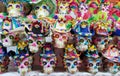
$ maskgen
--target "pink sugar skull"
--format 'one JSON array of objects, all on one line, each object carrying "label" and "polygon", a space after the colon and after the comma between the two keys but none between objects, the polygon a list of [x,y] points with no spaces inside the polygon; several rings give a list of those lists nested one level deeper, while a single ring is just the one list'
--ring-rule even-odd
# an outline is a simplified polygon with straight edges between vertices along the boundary
[{"label": "pink sugar skull", "polygon": [[56,57],[51,57],[53,58],[41,58],[41,64],[43,67],[44,73],[50,74],[50,73],[54,71],[54,68],[56,64]]},{"label": "pink sugar skull", "polygon": [[35,53],[39,51],[41,47],[44,42],[44,39],[41,37],[34,37],[30,36],[28,41],[29,43],[28,42],[29,46],[29,49],[31,53]]},{"label": "pink sugar skull", "polygon": [[15,34],[8,34],[4,35],[5,34],[1,35],[1,40],[2,42],[4,47],[12,46],[13,45],[14,35]]},{"label": "pink sugar skull", "polygon": [[52,39],[53,37],[54,45],[55,47],[60,48],[64,48],[66,43],[67,43],[68,37],[68,33],[61,33],[54,31],[53,34]]},{"label": "pink sugar skull", "polygon": [[24,76],[27,72],[31,71],[31,65],[33,61],[31,60],[33,60],[31,56],[21,59],[17,58],[19,59],[15,59],[15,63],[17,67],[18,65],[18,72],[19,72],[21,76]]}]

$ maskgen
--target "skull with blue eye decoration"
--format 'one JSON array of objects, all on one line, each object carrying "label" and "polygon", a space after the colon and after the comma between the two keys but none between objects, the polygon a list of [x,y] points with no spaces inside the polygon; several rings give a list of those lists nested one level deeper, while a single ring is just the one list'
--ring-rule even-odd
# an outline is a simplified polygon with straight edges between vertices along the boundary
[{"label": "skull with blue eye decoration", "polygon": [[49,17],[52,16],[55,11],[55,4],[51,1],[53,0],[45,0],[43,1],[44,0],[41,1],[36,4],[35,5],[34,11],[37,18]]},{"label": "skull with blue eye decoration", "polygon": [[105,65],[106,69],[105,70],[110,72],[114,74],[120,71],[120,63],[119,62],[115,62],[105,58],[104,62],[108,65]]},{"label": "skull with blue eye decoration", "polygon": [[89,72],[94,73],[96,73],[100,71],[100,68],[102,68],[102,59],[100,58],[95,58],[89,57],[88,59],[88,63],[87,67]]},{"label": "skull with blue eye decoration", "polygon": [[78,68],[80,63],[81,63],[79,56],[79,54],[77,54],[76,50],[73,45],[74,44],[67,44],[66,48],[65,49],[64,60],[65,68],[67,68],[68,72],[73,73],[74,73],[78,72]]},{"label": "skull with blue eye decoration", "polygon": [[51,73],[54,71],[54,68],[56,64],[56,57],[54,53],[52,44],[50,43],[45,43],[43,47],[42,53],[40,54],[41,58],[40,60],[41,64],[40,62],[41,66],[43,66],[43,69],[44,73],[50,74]]}]

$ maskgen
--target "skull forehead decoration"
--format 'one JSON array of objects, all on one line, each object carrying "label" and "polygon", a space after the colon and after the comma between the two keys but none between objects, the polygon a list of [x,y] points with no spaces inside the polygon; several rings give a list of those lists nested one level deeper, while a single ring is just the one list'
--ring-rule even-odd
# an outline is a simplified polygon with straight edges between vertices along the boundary
[{"label": "skull forehead decoration", "polygon": [[18,17],[23,15],[24,14],[23,11],[23,6],[20,2],[16,2],[12,1],[14,2],[9,2],[7,6],[8,15],[12,17]]},{"label": "skull forehead decoration", "polygon": [[26,57],[28,56],[25,57],[16,57],[14,61],[15,64],[18,68],[18,72],[19,72],[21,76],[24,76],[27,72],[31,71],[32,66],[31,68],[33,60],[31,56]]},{"label": "skull forehead decoration", "polygon": [[53,30],[53,35],[52,36],[54,44],[55,47],[60,48],[64,48],[65,47],[65,43],[67,43],[68,37],[68,33],[61,33],[54,31]]},{"label": "skull forehead decoration", "polygon": [[28,46],[31,53],[35,53],[39,51],[42,46],[44,42],[44,41],[43,37],[37,36],[39,37],[29,36],[28,39]]},{"label": "skull forehead decoration", "polygon": [[76,45],[76,49],[78,49],[80,51],[86,51],[87,50],[89,45],[90,45],[91,39],[91,37],[84,37],[78,36],[76,40],[77,44]]},{"label": "skull forehead decoration", "polygon": [[12,46],[13,45],[14,35],[15,34],[12,33],[8,34],[2,34],[1,36],[1,40],[3,44],[4,47]]},{"label": "skull forehead decoration", "polygon": [[88,71],[92,73],[96,73],[100,71],[99,70],[102,66],[102,62],[101,58],[95,58],[97,59],[93,58],[88,58],[88,64],[87,68],[88,66]]},{"label": "skull forehead decoration", "polygon": [[98,51],[95,45],[91,45],[89,46],[87,51],[85,51],[85,55],[88,57],[98,58],[99,56]]}]

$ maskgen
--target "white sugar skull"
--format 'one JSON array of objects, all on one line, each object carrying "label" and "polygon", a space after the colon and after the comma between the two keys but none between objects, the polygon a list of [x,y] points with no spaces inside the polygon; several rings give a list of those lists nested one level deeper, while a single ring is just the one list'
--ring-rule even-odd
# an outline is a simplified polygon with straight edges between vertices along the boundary
[{"label": "white sugar skull", "polygon": [[34,37],[30,36],[28,42],[29,42],[28,45],[30,46],[28,46],[31,53],[35,53],[39,51],[41,47],[44,42],[44,39],[41,37]]},{"label": "white sugar skull", "polygon": [[120,71],[120,63],[115,62],[117,63],[113,62],[108,62],[107,67],[108,65],[109,72],[114,73],[118,73],[116,72]]},{"label": "white sugar skull", "polygon": [[92,73],[96,73],[100,71],[99,70],[102,66],[102,60],[99,58],[96,59],[92,58],[88,58],[88,64],[87,68],[88,66],[88,71]]},{"label": "white sugar skull", "polygon": [[1,40],[3,44],[4,47],[12,46],[13,45],[14,35],[15,34],[10,34],[4,35],[5,34],[1,35]]},{"label": "white sugar skull", "polygon": [[73,73],[71,74],[78,72],[78,68],[79,64],[80,61],[76,58],[71,59],[73,58],[69,59],[65,59],[65,67],[67,68],[68,72]]},{"label": "white sugar skull", "polygon": [[56,64],[56,58],[54,57],[52,58],[41,58],[41,64],[43,67],[44,74],[45,73],[49,74],[52,73],[54,70],[54,68]]},{"label": "white sugar skull", "polygon": [[90,45],[91,38],[89,37],[82,37],[78,36],[77,43],[77,44],[76,48],[80,51],[86,51],[88,48],[89,43]]},{"label": "white sugar skull", "polygon": [[12,31],[13,26],[12,28],[12,20],[7,17],[4,19],[3,18],[2,30],[4,34],[4,31],[9,32],[11,29]]},{"label": "white sugar skull", "polygon": [[61,14],[68,14],[69,8],[69,3],[65,2],[60,2],[58,5],[58,13]]},{"label": "white sugar skull", "polygon": [[54,31],[53,33],[53,37],[52,37],[54,42],[54,46],[58,48],[64,48],[66,43],[67,43],[68,37],[68,33],[61,33]]},{"label": "white sugar skull", "polygon": [[49,9],[51,9],[45,4],[41,4],[43,5],[36,5],[35,8],[35,15],[38,17],[36,18],[47,17],[51,14],[50,13]]},{"label": "white sugar skull", "polygon": [[23,5],[19,2],[9,2],[7,6],[8,15],[12,17],[18,17],[22,15],[23,13]]},{"label": "white sugar skull", "polygon": [[84,14],[88,12],[88,8],[89,8],[87,4],[83,3],[80,3],[79,7],[79,11],[80,11],[83,18]]},{"label": "white sugar skull", "polygon": [[32,69],[31,65],[33,61],[31,60],[33,60],[31,56],[27,57],[23,59],[16,59],[15,62],[16,66],[18,66],[18,72],[19,72],[21,76],[24,76],[27,72],[31,71],[31,67]]},{"label": "white sugar skull", "polygon": [[101,50],[105,49],[105,47],[109,40],[108,41],[108,37],[96,37],[94,40],[94,42],[97,46],[98,50],[103,51]]},{"label": "white sugar skull", "polygon": [[110,6],[106,4],[102,4],[101,7],[101,11],[104,12],[109,13],[110,7]]}]

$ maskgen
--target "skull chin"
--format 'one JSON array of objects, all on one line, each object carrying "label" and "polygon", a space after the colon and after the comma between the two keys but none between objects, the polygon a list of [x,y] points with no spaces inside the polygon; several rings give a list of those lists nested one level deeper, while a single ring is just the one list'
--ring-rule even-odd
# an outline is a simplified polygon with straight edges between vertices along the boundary
[{"label": "skull chin", "polygon": [[111,73],[117,73],[119,71],[117,67],[116,69],[112,67],[110,67],[109,70]]},{"label": "skull chin", "polygon": [[56,46],[54,47],[63,48],[65,47],[65,45],[63,41],[60,41],[56,40]]},{"label": "skull chin", "polygon": [[97,45],[98,49],[99,50],[103,50],[105,47],[105,45],[101,45],[99,44]]},{"label": "skull chin", "polygon": [[20,16],[22,14],[18,11],[15,11],[18,9],[13,10],[9,11],[9,16],[16,17]]},{"label": "skull chin", "polygon": [[28,72],[28,68],[19,68],[19,71],[21,76],[26,76],[24,75]]},{"label": "skull chin", "polygon": [[44,73],[49,74],[53,72],[54,71],[52,67],[46,67],[48,68],[44,67]]},{"label": "skull chin", "polygon": [[86,51],[88,49],[88,45],[79,45],[79,46],[78,50],[82,51]]},{"label": "skull chin", "polygon": [[37,48],[39,47],[29,46],[30,52],[34,53],[38,52],[39,49]]},{"label": "skull chin", "polygon": [[78,70],[77,68],[72,68],[67,70],[72,74],[76,73]]},{"label": "skull chin", "polygon": [[98,69],[91,69],[88,71],[94,74],[98,72]]},{"label": "skull chin", "polygon": [[49,16],[49,12],[46,10],[42,9],[41,11],[37,11],[36,15],[37,17],[38,18],[45,17]]}]

